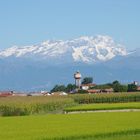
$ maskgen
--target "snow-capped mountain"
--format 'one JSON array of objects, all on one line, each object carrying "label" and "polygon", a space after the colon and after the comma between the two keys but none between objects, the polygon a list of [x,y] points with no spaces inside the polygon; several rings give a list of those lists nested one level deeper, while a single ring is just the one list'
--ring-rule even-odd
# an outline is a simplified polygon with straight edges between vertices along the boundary
[{"label": "snow-capped mountain", "polygon": [[130,51],[126,51],[125,47],[115,42],[111,37],[107,36],[103,36],[99,35],[94,37],[81,37],[76,39],[63,41],[62,40],[54,41],[49,40],[39,44],[30,46],[26,46],[20,47],[16,46],[0,51],[0,90],[31,90],[29,91],[35,90],[50,89],[56,84],[61,84],[74,83],[73,75],[75,71],[79,70],[83,77],[88,76],[92,76],[95,83],[102,83],[111,82],[114,80],[118,80],[121,82],[127,83],[131,82],[135,80],[140,82],[140,77],[139,73],[140,69],[140,62],[139,64],[140,56],[140,48]]},{"label": "snow-capped mountain", "polygon": [[72,62],[78,62],[91,63],[106,61],[111,59],[117,56],[123,56],[127,55],[127,53],[126,49],[122,45],[115,43],[113,39],[111,37],[98,35],[99,36],[91,37],[86,36],[75,39],[63,41],[64,40],[52,41],[48,40],[40,44],[30,46],[26,46],[20,47],[16,46],[0,51],[0,58],[6,58],[10,57],[17,58],[28,58],[36,60],[44,60],[50,62],[50,60],[52,60],[59,63],[62,61],[63,63]]}]

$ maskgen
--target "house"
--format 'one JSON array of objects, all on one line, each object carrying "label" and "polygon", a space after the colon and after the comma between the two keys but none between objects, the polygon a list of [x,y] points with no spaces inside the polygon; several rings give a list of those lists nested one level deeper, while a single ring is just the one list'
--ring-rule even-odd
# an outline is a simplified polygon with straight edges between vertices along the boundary
[{"label": "house", "polygon": [[18,92],[20,93],[15,93],[11,96],[19,96],[24,97],[22,96],[27,96],[27,94],[26,93],[22,93]]},{"label": "house", "polygon": [[13,91],[0,91],[0,97],[4,97],[11,96],[13,95]]},{"label": "house", "polygon": [[90,89],[89,88],[88,93],[92,93],[90,94],[95,93],[112,93],[113,92],[113,88],[108,88],[110,89]]},{"label": "house", "polygon": [[30,92],[26,95],[29,96],[42,96],[45,95],[40,92]]},{"label": "house", "polygon": [[140,86],[138,86],[137,89],[137,91],[140,91]]},{"label": "house", "polygon": [[62,91],[57,91],[59,92],[54,92],[50,94],[53,95],[57,95],[55,96],[64,95],[68,95],[68,94]]},{"label": "house", "polygon": [[104,89],[100,92],[111,93],[114,91],[113,88],[107,88],[109,89]]},{"label": "house", "polygon": [[92,89],[88,90],[88,93],[92,93],[90,94],[97,93],[101,93],[101,89]]},{"label": "house", "polygon": [[89,83],[91,84],[81,84],[80,88],[83,90],[87,90],[97,85],[93,83]]},{"label": "house", "polygon": [[133,84],[137,86],[138,86],[139,83],[136,81],[134,81]]}]

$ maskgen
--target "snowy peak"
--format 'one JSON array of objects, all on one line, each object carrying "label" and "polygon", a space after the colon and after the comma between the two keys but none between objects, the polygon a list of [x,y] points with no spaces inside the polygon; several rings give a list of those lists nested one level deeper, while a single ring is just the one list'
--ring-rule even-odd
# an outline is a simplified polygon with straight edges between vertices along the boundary
[{"label": "snowy peak", "polygon": [[116,44],[112,38],[108,36],[103,36],[99,35],[95,37],[82,37],[78,39],[74,40],[75,42],[80,44],[80,47],[73,47],[74,52],[73,55],[74,59],[78,61],[81,60],[85,62],[91,62],[102,61],[106,61],[111,59],[116,56],[121,55],[127,55],[127,51],[126,50],[122,45],[118,44]]},{"label": "snowy peak", "polygon": [[106,61],[111,59],[117,56],[123,56],[127,55],[127,53],[126,49],[122,45],[115,43],[113,39],[111,37],[107,36],[97,35],[99,36],[92,37],[84,36],[76,39],[63,41],[63,40],[52,41],[48,40],[39,44],[30,46],[26,46],[20,47],[16,46],[0,51],[0,58],[9,58],[7,57],[21,58],[42,59],[47,61],[51,59],[51,60],[60,61],[65,61],[91,63]]}]

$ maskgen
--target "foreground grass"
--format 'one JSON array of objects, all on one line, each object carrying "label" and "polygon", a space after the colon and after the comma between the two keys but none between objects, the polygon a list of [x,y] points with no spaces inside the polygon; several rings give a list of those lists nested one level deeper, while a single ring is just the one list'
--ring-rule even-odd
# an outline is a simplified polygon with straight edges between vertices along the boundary
[{"label": "foreground grass", "polygon": [[[0,117],[0,139],[5,140],[49,140],[47,139],[56,140],[84,140],[82,139],[88,140],[92,140],[96,139],[103,140],[121,140],[117,138],[122,138],[122,140],[137,140],[140,139],[140,122],[139,120],[140,116],[140,112],[112,112],[110,113],[106,113],[74,114],[59,114],[55,115],[33,116],[11,117]],[[136,139],[133,138],[135,137]]]},{"label": "foreground grass", "polygon": [[[132,135],[122,136],[110,137],[102,139],[103,138],[99,139],[96,140],[140,140],[140,134],[138,135]],[[91,140],[90,138],[89,140]]]},{"label": "foreground grass", "polygon": [[26,115],[39,114],[58,113],[62,113],[62,112],[65,107],[74,106],[72,105],[76,104],[73,99],[65,96],[53,96],[49,97],[45,96],[41,96],[37,97],[6,97],[0,98],[0,115],[3,116],[21,116]]},{"label": "foreground grass", "polygon": [[[136,134],[138,135],[121,135],[115,136],[111,136],[104,138],[93,138],[95,137],[91,138],[88,138],[85,140],[140,140],[140,134]],[[86,139],[81,139],[83,138],[79,139],[77,140],[84,140]]]},{"label": "foreground grass", "polygon": [[94,104],[83,104],[76,106],[66,108],[63,110],[67,112],[82,111],[88,111],[103,110],[112,110],[127,109],[140,109],[140,102],[130,102],[128,103],[108,103],[96,104],[98,103]]}]

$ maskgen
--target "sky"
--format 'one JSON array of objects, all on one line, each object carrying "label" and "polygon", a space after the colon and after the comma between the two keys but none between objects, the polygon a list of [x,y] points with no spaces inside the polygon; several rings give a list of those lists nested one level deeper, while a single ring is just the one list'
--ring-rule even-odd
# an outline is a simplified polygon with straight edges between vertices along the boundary
[{"label": "sky", "polygon": [[27,45],[37,44],[43,41],[50,39],[56,40],[60,39],[64,40],[77,38],[81,36],[109,35],[117,42],[125,46],[130,49],[136,48],[140,47],[140,0],[0,0],[0,50],[16,45],[20,46]]}]

